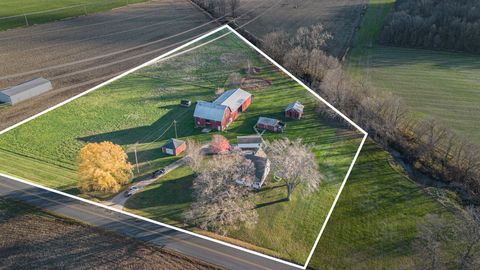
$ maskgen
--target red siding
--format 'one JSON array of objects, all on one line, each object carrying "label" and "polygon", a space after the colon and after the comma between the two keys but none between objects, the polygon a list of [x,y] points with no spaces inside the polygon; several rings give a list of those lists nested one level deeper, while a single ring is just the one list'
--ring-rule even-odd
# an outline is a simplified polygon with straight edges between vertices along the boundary
[{"label": "red siding", "polygon": [[[225,113],[221,122],[217,121],[210,121],[210,125],[213,130],[218,130],[222,131],[226,129],[229,124],[237,119],[239,115],[239,110],[232,112],[228,108],[225,112]],[[206,119],[198,118],[196,116],[195,121],[195,126],[198,127],[202,127],[202,128],[207,126]],[[251,95],[249,98],[245,100],[241,107],[241,111],[243,112],[244,111],[248,108],[251,103],[252,99]]]},{"label": "red siding", "polygon": [[285,115],[286,117],[296,119],[300,119],[302,115],[302,114],[298,112],[295,110],[292,109],[287,111],[286,110]]}]

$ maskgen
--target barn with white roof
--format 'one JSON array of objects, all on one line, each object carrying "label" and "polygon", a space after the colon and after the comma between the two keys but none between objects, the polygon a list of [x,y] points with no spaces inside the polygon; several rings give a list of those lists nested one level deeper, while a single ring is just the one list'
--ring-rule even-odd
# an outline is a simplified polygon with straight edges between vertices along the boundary
[{"label": "barn with white roof", "polygon": [[202,128],[209,127],[212,129],[222,131],[226,129],[231,122],[238,118],[239,113],[245,111],[251,103],[253,95],[239,88],[226,91],[213,102],[198,101],[196,105],[194,113],[195,125]]}]

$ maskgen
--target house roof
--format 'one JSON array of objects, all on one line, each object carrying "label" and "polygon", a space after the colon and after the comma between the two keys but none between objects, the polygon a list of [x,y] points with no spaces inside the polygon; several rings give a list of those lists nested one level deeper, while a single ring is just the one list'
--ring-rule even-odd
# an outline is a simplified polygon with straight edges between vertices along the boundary
[{"label": "house roof", "polygon": [[213,102],[215,104],[223,105],[229,107],[232,112],[236,111],[250,96],[251,98],[251,94],[239,88],[235,89],[233,89],[226,91]]},{"label": "house roof", "polygon": [[300,102],[296,101],[295,102],[288,104],[288,105],[285,109],[285,111],[288,111],[292,109],[297,111],[298,112],[303,112],[304,108],[304,104],[303,106]]},{"label": "house roof", "polygon": [[167,143],[163,146],[170,149],[176,149],[182,145],[185,144],[185,141],[173,138],[172,138],[167,141]]},{"label": "house roof", "polygon": [[264,117],[259,117],[258,122],[257,120],[257,125],[260,124],[271,126],[273,126],[277,125],[280,121],[276,119]]},{"label": "house roof", "polygon": [[216,121],[222,121],[225,114],[226,106],[203,101],[198,101],[196,105],[194,113],[194,117]]},{"label": "house roof", "polygon": [[11,87],[1,90],[1,93],[8,96],[13,96],[23,92],[28,91],[39,86],[46,85],[50,88],[51,88],[51,83],[50,81],[40,77],[41,78],[36,78],[22,83],[16,86]]},{"label": "house roof", "polygon": [[255,175],[256,181],[254,182],[260,182],[262,179],[265,173],[267,165],[268,159],[266,158],[250,154],[249,155],[245,155],[245,158],[252,161],[255,167]]},{"label": "house roof", "polygon": [[250,135],[248,136],[237,136],[237,144],[259,144],[263,143],[262,137],[258,135]]}]

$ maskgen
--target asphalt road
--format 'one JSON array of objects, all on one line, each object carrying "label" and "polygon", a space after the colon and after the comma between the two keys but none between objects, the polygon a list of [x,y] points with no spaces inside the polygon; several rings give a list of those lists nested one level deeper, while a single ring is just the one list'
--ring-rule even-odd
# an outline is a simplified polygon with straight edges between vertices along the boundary
[{"label": "asphalt road", "polygon": [[0,176],[0,195],[25,202],[47,210],[54,213],[121,234],[132,237],[163,247],[230,269],[246,270],[249,269],[298,269],[291,266],[220,244],[172,229],[145,221],[103,208],[23,183],[6,177]]}]

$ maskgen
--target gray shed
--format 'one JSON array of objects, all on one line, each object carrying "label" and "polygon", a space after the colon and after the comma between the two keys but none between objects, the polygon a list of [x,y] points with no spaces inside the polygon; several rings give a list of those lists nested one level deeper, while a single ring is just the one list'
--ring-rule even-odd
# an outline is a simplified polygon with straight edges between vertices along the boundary
[{"label": "gray shed", "polygon": [[39,95],[48,91],[52,89],[52,85],[50,81],[43,78],[36,78],[31,80],[24,82],[16,86],[4,89],[0,91],[0,102],[4,103],[8,103],[13,105],[17,103],[31,98]]}]

